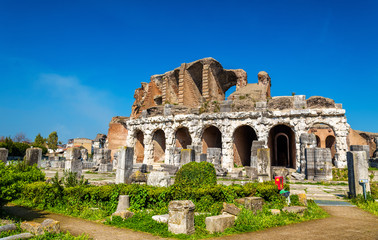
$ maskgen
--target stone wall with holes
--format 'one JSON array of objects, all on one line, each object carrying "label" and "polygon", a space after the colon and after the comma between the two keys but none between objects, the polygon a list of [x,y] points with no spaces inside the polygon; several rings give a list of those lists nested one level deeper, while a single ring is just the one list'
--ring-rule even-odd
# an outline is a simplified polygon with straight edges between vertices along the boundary
[{"label": "stone wall with holes", "polygon": [[307,109],[293,110],[273,111],[265,109],[260,111],[246,112],[230,112],[195,114],[175,115],[166,114],[165,116],[143,117],[125,120],[128,132],[126,142],[126,146],[134,146],[136,141],[135,136],[137,131],[142,131],[144,135],[144,163],[149,164],[153,164],[153,136],[154,132],[160,129],[164,131],[166,141],[165,164],[172,164],[172,156],[175,146],[175,131],[181,127],[188,128],[192,141],[192,145],[197,145],[202,146],[202,135],[205,129],[210,126],[214,126],[218,128],[222,135],[222,167],[232,170],[234,166],[233,161],[233,133],[239,127],[245,125],[252,127],[256,133],[258,140],[265,142],[265,148],[268,143],[269,131],[275,126],[281,124],[290,127],[295,134],[296,152],[296,168],[300,171],[300,134],[307,133],[312,125],[320,123],[327,124],[333,129],[336,139],[336,156],[335,163],[336,167],[341,168],[346,167],[346,153],[348,150],[347,139],[349,128],[346,119],[344,109],[336,108],[328,108],[326,109]]}]

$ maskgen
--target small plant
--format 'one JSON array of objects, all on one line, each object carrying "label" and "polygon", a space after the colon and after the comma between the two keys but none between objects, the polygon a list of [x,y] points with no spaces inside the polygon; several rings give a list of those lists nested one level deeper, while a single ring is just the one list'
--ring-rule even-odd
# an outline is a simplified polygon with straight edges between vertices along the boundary
[{"label": "small plant", "polygon": [[239,100],[243,100],[247,98],[246,97],[245,95],[241,95],[240,97],[239,95]]},{"label": "small plant", "polygon": [[77,173],[75,172],[68,171],[64,171],[64,175],[62,179],[62,181],[65,187],[74,187],[80,185],[86,185],[88,184],[88,180],[83,178],[85,177],[84,176],[80,176],[82,177],[80,178],[77,177]]},{"label": "small plant", "polygon": [[297,94],[294,92],[291,93],[293,97],[294,96]]},{"label": "small plant", "polygon": [[193,162],[186,164],[178,171],[175,181],[175,185],[182,185],[186,187],[192,187],[196,188],[206,186],[212,185],[216,185],[217,182],[215,169],[212,163],[205,162]]}]

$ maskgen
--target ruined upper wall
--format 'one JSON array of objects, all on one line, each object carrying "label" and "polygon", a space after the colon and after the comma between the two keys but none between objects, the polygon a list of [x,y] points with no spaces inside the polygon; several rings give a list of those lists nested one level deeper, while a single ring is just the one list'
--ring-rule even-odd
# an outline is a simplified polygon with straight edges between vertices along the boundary
[{"label": "ruined upper wall", "polygon": [[143,83],[141,88],[136,89],[134,96],[135,101],[132,107],[131,117],[138,117],[143,111],[152,107],[157,107],[166,104],[171,104],[184,106],[188,108],[199,108],[204,102],[221,101],[225,100],[225,92],[231,87],[236,85],[237,90],[247,85],[247,75],[245,71],[241,69],[233,70],[224,69],[219,62],[212,58],[205,58],[189,63],[183,63],[180,67],[161,75],[152,75],[149,83]]}]

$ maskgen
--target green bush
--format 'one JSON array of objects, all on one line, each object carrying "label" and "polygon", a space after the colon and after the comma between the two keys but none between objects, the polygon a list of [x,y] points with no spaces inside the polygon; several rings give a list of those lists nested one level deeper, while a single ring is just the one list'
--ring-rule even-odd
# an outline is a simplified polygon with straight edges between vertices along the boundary
[{"label": "green bush", "polygon": [[216,177],[216,173],[213,164],[206,162],[192,162],[182,166],[178,172],[175,179],[175,185],[180,185],[195,188],[216,185],[217,182]]},{"label": "green bush", "polygon": [[5,165],[1,160],[0,163],[0,207],[7,202],[19,198],[21,193],[24,188],[26,184],[38,181],[44,181],[45,177],[44,173],[35,166],[28,166],[21,162],[21,163]]}]

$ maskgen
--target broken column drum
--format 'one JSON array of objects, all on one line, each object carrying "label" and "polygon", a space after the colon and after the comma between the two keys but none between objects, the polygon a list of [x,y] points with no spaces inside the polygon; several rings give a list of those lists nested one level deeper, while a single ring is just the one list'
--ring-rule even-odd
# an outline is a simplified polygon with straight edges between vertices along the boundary
[{"label": "broken column drum", "polygon": [[177,201],[172,201],[170,202],[168,207],[169,213],[168,226],[168,230],[173,233],[176,234],[191,234],[195,231],[194,226],[194,214],[195,206],[192,201],[188,200],[175,200]]}]

